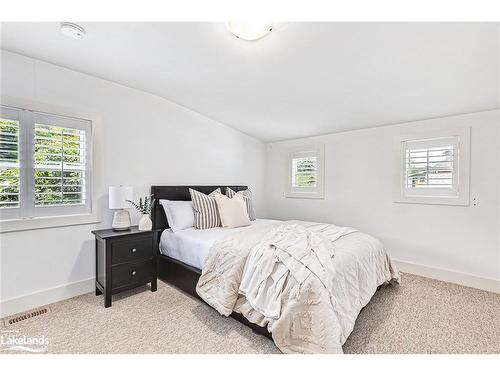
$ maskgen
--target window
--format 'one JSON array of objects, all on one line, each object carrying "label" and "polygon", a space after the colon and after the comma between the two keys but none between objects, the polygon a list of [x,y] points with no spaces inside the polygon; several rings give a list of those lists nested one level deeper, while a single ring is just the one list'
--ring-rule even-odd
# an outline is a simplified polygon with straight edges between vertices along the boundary
[{"label": "window", "polygon": [[395,202],[467,205],[469,202],[469,183],[468,179],[469,171],[469,129],[458,129],[454,131],[447,131],[433,137],[398,137],[394,148],[398,158],[396,165],[398,170],[395,174]]},{"label": "window", "polygon": [[0,114],[0,214],[2,220],[35,218],[66,215],[87,214],[91,212],[91,121],[2,106]]},{"label": "window", "polygon": [[289,155],[287,190],[286,197],[303,198],[323,198],[324,192],[324,145],[307,147],[291,151]]}]

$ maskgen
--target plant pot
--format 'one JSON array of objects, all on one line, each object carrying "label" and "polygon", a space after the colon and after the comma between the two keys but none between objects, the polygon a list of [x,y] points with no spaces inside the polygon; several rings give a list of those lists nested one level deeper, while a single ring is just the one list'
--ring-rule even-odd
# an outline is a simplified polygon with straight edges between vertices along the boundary
[{"label": "plant pot", "polygon": [[138,229],[142,231],[147,231],[152,229],[152,221],[149,215],[147,214],[143,214],[139,221],[138,225]]}]

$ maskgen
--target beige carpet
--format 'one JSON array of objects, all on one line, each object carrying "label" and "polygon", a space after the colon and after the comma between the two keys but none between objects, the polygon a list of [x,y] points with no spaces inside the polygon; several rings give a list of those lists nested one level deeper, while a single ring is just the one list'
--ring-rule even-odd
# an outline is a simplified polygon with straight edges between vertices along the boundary
[{"label": "beige carpet", "polygon": [[[143,287],[114,297],[112,308],[104,309],[102,296],[87,294],[51,305],[51,313],[17,323],[7,328],[19,330],[20,335],[45,335],[50,341],[47,352],[54,353],[279,353],[271,340],[256,334],[240,323],[230,318],[221,317],[215,310],[160,281],[158,291],[153,293]],[[406,274],[402,286],[386,286],[377,292],[370,303],[360,314],[353,332],[344,346],[345,353],[500,353],[500,295]]]}]

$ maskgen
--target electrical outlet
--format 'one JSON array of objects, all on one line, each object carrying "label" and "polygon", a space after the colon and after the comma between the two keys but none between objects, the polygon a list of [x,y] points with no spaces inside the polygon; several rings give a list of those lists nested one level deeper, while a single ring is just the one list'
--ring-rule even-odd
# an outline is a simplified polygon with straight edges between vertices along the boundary
[{"label": "electrical outlet", "polygon": [[473,198],[472,202],[474,207],[476,207],[478,205],[478,201],[476,197],[473,197]]}]

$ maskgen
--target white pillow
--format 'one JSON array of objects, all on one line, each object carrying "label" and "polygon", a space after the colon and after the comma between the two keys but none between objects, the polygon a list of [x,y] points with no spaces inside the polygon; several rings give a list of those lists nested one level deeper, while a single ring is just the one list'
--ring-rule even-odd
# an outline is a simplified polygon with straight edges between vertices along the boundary
[{"label": "white pillow", "polygon": [[179,230],[184,229],[190,228],[194,226],[194,218],[192,201],[175,201],[162,199],[158,202],[163,206],[167,219],[169,225],[172,231],[175,232]]},{"label": "white pillow", "polygon": [[229,198],[219,193],[215,193],[215,198],[217,205],[220,217],[221,222],[223,227],[235,228],[236,227],[247,226],[251,224],[248,216],[246,204],[244,199],[241,194],[235,194],[233,198]]},{"label": "white pillow", "polygon": [[253,198],[251,190],[249,189],[242,191],[237,192],[233,191],[230,187],[226,187],[226,196],[230,198],[232,198],[235,194],[239,194],[243,195],[247,208],[248,215],[250,220],[252,221],[256,220],[255,208],[253,202]]}]

